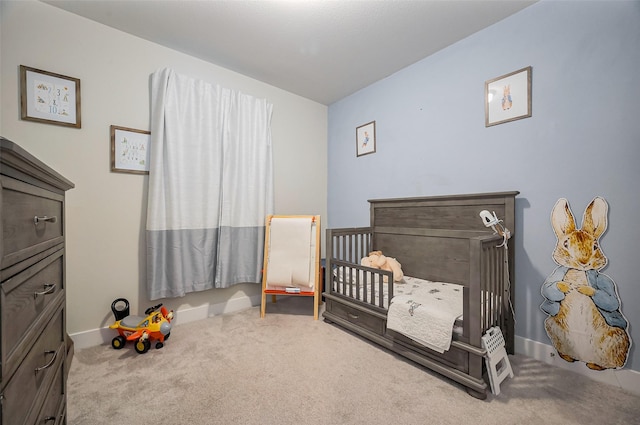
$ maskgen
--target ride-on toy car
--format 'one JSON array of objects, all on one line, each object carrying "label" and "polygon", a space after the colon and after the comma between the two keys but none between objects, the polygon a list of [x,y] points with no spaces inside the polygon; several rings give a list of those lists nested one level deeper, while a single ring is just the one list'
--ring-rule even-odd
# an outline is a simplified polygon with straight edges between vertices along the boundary
[{"label": "ride-on toy car", "polygon": [[129,301],[123,298],[118,298],[112,303],[111,308],[116,322],[109,327],[118,331],[118,336],[113,338],[111,344],[114,349],[122,349],[125,345],[126,341],[135,341],[135,349],[137,353],[142,354],[146,353],[150,348],[152,341],[157,341],[155,345],[156,349],[162,348],[165,340],[169,338],[172,325],[170,323],[173,318],[173,310],[168,311],[161,303],[145,310],[145,316],[133,316],[129,315]]}]

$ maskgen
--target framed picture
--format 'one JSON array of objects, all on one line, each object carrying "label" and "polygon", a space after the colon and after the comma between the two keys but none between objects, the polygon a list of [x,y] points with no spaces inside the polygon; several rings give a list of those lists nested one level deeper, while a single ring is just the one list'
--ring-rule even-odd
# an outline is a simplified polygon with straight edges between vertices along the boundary
[{"label": "framed picture", "polygon": [[356,151],[358,157],[364,155],[374,153],[376,150],[376,142],[375,125],[375,121],[373,121],[356,128]]},{"label": "framed picture", "polygon": [[81,110],[80,79],[74,78],[20,65],[21,119],[70,127],[81,128]]},{"label": "framed picture", "polygon": [[117,172],[139,174],[149,174],[149,160],[150,132],[111,125],[111,172]]},{"label": "framed picture", "polygon": [[530,66],[485,82],[485,127],[491,126],[524,118],[531,117],[532,113],[531,89],[532,73],[532,69]]}]

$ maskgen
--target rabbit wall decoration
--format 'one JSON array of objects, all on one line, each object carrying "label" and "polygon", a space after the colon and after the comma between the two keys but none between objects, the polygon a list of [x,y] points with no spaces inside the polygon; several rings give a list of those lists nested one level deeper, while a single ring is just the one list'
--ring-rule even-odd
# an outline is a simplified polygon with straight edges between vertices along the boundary
[{"label": "rabbit wall decoration", "polygon": [[545,299],[540,308],[549,316],[545,319],[545,329],[553,345],[560,357],[569,362],[582,361],[591,369],[598,370],[621,368],[625,365],[631,345],[627,321],[620,310],[620,302],[615,283],[610,277],[599,272],[607,264],[607,260],[599,244],[599,239],[606,229],[608,204],[602,197],[595,197],[584,211],[582,229],[577,229],[574,217],[566,199],[562,198],[557,201],[552,211],[551,222],[557,241],[553,256],[554,261],[559,265],[543,284],[541,293]]},{"label": "rabbit wall decoration", "polygon": [[505,85],[503,88],[503,97],[501,103],[503,111],[504,110],[509,110],[512,106],[513,103],[512,100],[510,89],[510,83],[509,85]]}]

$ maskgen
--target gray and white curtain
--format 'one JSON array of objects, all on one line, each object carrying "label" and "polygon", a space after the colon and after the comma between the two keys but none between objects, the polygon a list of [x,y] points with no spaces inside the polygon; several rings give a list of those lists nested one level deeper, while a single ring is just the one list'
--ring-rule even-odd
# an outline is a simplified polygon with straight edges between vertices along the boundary
[{"label": "gray and white curtain", "polygon": [[151,137],[147,227],[147,288],[150,299],[178,297],[190,292],[226,287],[243,282],[260,282],[264,243],[265,216],[273,213],[273,183],[271,129],[270,125],[273,106],[264,99],[260,99],[177,73],[170,69],[161,69],[152,75]]}]

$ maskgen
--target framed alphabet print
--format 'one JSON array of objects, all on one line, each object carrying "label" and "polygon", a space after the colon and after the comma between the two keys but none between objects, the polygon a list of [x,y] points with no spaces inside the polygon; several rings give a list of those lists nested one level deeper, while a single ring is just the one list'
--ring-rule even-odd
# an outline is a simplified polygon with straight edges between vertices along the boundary
[{"label": "framed alphabet print", "polygon": [[70,127],[81,128],[81,107],[80,84],[79,79],[20,65],[21,119]]},{"label": "framed alphabet print", "polygon": [[149,174],[149,158],[150,132],[111,125],[111,171],[116,172],[138,174]]},{"label": "framed alphabet print", "polygon": [[532,69],[530,66],[485,82],[485,127],[491,126],[529,117],[532,115],[531,86],[532,76],[531,78]]},{"label": "framed alphabet print", "polygon": [[375,121],[373,121],[356,128],[356,152],[358,157],[364,155],[375,153],[376,149]]}]

